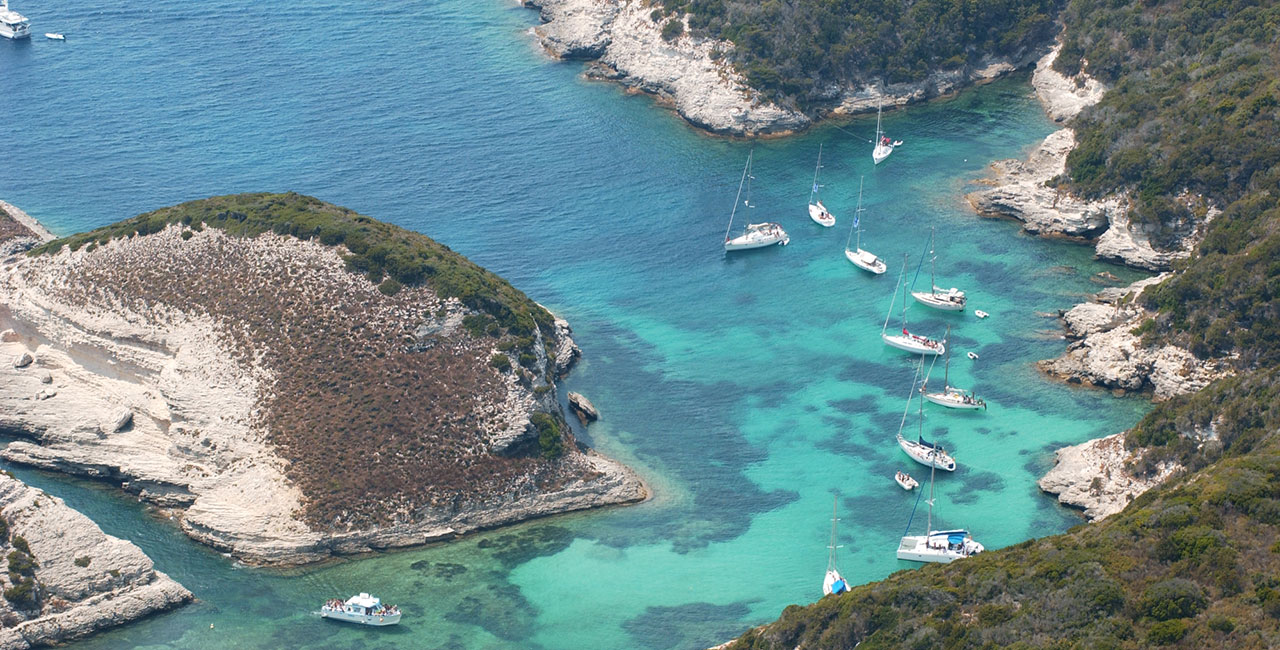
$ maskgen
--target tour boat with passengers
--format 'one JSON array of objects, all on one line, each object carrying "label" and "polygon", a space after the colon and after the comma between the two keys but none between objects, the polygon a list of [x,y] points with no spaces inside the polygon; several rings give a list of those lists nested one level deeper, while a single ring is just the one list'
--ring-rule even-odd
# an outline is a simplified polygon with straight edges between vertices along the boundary
[{"label": "tour boat with passengers", "polygon": [[397,606],[386,606],[378,598],[363,592],[344,601],[340,599],[331,599],[324,604],[318,613],[321,617],[342,621],[374,626],[383,626],[394,625],[400,622],[401,613]]}]

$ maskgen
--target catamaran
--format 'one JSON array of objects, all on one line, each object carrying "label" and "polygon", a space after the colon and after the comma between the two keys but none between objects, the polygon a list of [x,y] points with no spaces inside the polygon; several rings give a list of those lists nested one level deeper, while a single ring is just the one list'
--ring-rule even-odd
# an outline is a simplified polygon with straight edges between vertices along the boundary
[{"label": "catamaran", "polygon": [[878,164],[887,158],[893,151],[895,147],[902,145],[902,141],[891,141],[888,137],[884,135],[881,125],[882,105],[878,104],[877,115],[877,123],[875,143],[872,156],[874,164]]},{"label": "catamaran", "polygon": [[932,510],[934,506],[934,473],[931,469],[930,482],[930,498],[926,501],[928,508],[928,517],[925,535],[910,536],[905,534],[910,531],[911,521],[909,521],[896,554],[898,559],[918,562],[947,563],[972,556],[985,551],[983,545],[977,542],[967,530],[960,529],[936,531],[932,529]]},{"label": "catamaran", "polygon": [[901,449],[910,457],[917,462],[929,467],[946,471],[954,471],[957,466],[955,460],[936,444],[928,442],[923,439],[923,400],[921,398],[918,417],[919,427],[916,441],[907,440],[903,435],[904,430],[911,403],[915,396],[917,383],[922,386],[927,382],[927,375],[923,383],[919,381],[923,373],[925,355],[921,355],[921,359],[912,382],[912,391],[909,395],[896,439]]},{"label": "catamaran", "polygon": [[892,347],[913,353],[938,355],[945,352],[945,345],[941,342],[910,333],[907,327],[905,315],[908,304],[906,297],[906,287],[904,282],[907,263],[905,254],[903,268],[897,285],[903,289],[904,297],[904,306],[902,312],[902,334],[887,334],[887,325],[891,317],[897,292],[896,287],[881,335],[883,342]]},{"label": "catamaran", "polygon": [[31,33],[28,19],[17,12],[10,9],[8,5],[8,0],[0,0],[0,37],[3,37],[15,40],[29,38]]},{"label": "catamaran", "polygon": [[943,289],[936,284],[935,273],[936,254],[934,248],[934,229],[931,228],[931,234],[929,247],[931,291],[912,292],[912,296],[921,303],[934,308],[947,311],[960,311],[964,309],[967,301],[965,293],[953,287],[949,289]]},{"label": "catamaran", "polygon": [[817,223],[825,227],[831,227],[835,225],[835,218],[829,211],[819,198],[819,191],[822,186],[818,184],[819,172],[822,167],[821,163],[822,145],[820,142],[820,148],[817,165],[815,171],[808,207],[809,216]]},{"label": "catamaran", "polygon": [[836,559],[837,549],[841,547],[837,543],[837,525],[838,519],[837,514],[838,498],[836,498],[833,507],[832,525],[829,549],[829,560],[823,583],[823,595],[839,594],[849,590],[849,585],[838,571]]},{"label": "catamaran", "polygon": [[861,204],[862,200],[863,179],[860,179],[858,206],[855,212],[851,226],[850,239],[856,229],[858,238],[855,250],[850,250],[849,246],[850,242],[847,238],[845,253],[846,258],[855,265],[865,270],[878,275],[885,273],[887,266],[881,259],[872,253],[860,248],[860,216],[863,211]]},{"label": "catamaran", "polygon": [[[950,349],[945,354],[944,375],[944,383],[943,390],[939,392],[927,392],[927,381],[921,388],[925,399],[931,402],[947,408],[972,410],[980,408],[986,410],[986,404],[984,400],[976,398],[972,392],[967,392],[961,389],[950,386],[949,381],[949,369]],[[947,334],[944,338],[945,343],[949,338],[950,325],[948,326]]]},{"label": "catamaran", "polygon": [[789,244],[789,238],[787,234],[779,224],[770,222],[764,223],[751,223],[748,216],[748,223],[742,234],[736,237],[730,237],[730,233],[736,213],[738,202],[742,197],[744,184],[746,188],[746,200],[742,202],[748,209],[754,207],[750,202],[750,182],[753,178],[750,173],[752,156],[750,152],[747,161],[740,184],[729,224],[726,230],[724,245],[726,251],[748,250],[777,244],[784,245]]}]

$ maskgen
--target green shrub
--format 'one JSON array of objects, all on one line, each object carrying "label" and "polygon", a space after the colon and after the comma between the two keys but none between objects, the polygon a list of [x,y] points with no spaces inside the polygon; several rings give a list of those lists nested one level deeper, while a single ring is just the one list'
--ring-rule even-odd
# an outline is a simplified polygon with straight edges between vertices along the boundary
[{"label": "green shrub", "polygon": [[1182,639],[1186,634],[1188,630],[1188,625],[1185,620],[1178,619],[1161,621],[1156,623],[1148,630],[1147,641],[1152,644],[1159,646],[1168,645],[1176,642]]},{"label": "green shrub", "polygon": [[16,549],[26,554],[31,554],[31,552],[27,541],[20,535],[15,535],[12,539],[12,546]]},{"label": "green shrub", "polygon": [[1207,626],[1214,631],[1229,633],[1235,629],[1235,622],[1229,617],[1221,615],[1217,615],[1209,618],[1207,622]]},{"label": "green shrub", "polygon": [[519,353],[518,362],[524,367],[532,369],[537,363],[538,359],[536,355],[526,352]]},{"label": "green shrub", "polygon": [[1139,606],[1141,613],[1158,621],[1186,618],[1194,616],[1205,608],[1206,600],[1203,591],[1199,585],[1189,580],[1181,578],[1172,578],[1157,583],[1146,589],[1143,594]]},{"label": "green shrub", "polygon": [[7,542],[9,537],[9,529],[7,521],[2,517],[0,517],[0,542]]},{"label": "green shrub", "polygon": [[39,567],[35,560],[28,554],[17,550],[13,550],[7,555],[8,565],[8,571],[12,580],[14,576],[27,576],[34,575],[34,570]]},{"label": "green shrub", "polygon": [[497,369],[501,372],[505,372],[511,369],[512,365],[508,356],[500,353],[495,353],[490,360],[489,365]]},{"label": "green shrub", "polygon": [[485,332],[486,328],[490,321],[489,317],[483,314],[472,314],[464,317],[462,324],[465,330],[473,337],[481,337]]},{"label": "green shrub", "polygon": [[189,240],[193,237],[193,232],[190,230],[183,230],[181,236],[184,241]]},{"label": "green shrub", "polygon": [[401,290],[403,285],[398,281],[393,278],[388,277],[378,285],[378,290],[383,294],[387,296],[393,296]]},{"label": "green shrub", "polygon": [[25,578],[16,581],[8,588],[3,591],[4,598],[20,610],[30,610],[37,609],[39,605],[36,594],[35,583],[34,579],[30,578]]},{"label": "green shrub", "polygon": [[553,416],[542,412],[535,412],[531,417],[531,421],[534,425],[538,433],[539,447],[544,458],[554,458],[560,456],[563,452],[563,438],[561,426]]},{"label": "green shrub", "polygon": [[669,42],[678,38],[683,34],[685,29],[683,21],[678,16],[667,21],[663,26],[661,32],[661,36],[664,40]]},{"label": "green shrub", "polygon": [[91,556],[82,556],[75,559],[74,562],[75,565],[82,568],[90,566],[91,560]]}]

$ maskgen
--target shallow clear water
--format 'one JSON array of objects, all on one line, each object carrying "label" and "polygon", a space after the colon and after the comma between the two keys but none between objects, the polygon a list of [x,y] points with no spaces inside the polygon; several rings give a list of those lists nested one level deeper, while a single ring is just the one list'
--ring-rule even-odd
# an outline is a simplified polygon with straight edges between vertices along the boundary
[{"label": "shallow clear water", "polygon": [[[842,571],[858,583],[913,566],[893,556],[916,500],[891,482],[897,468],[927,478],[894,444],[915,362],[878,341],[904,252],[914,273],[932,226],[939,232],[938,284],[967,289],[972,307],[960,315],[910,307],[911,330],[939,336],[950,323],[956,352],[951,383],[975,389],[991,406],[984,414],[927,409],[923,432],[952,449],[962,469],[937,479],[940,524],[968,527],[989,549],[1064,530],[1080,520],[1034,487],[1057,446],[1119,431],[1137,420],[1147,404],[1046,381],[1031,364],[1063,350],[1053,313],[1095,290],[1094,272],[1128,273],[1092,262],[1089,248],[1025,237],[1013,223],[976,219],[962,200],[989,160],[1022,155],[1053,128],[1019,78],[885,116],[886,131],[907,144],[873,170],[868,119],[755,145],[754,220],[779,220],[792,234],[790,246],[724,256],[720,244],[750,142],[706,138],[646,98],[580,79],[581,66],[548,61],[525,34],[537,13],[503,2],[387,2],[375,9],[317,1],[279,11],[264,3],[75,2],[23,7],[37,32],[66,32],[68,41],[0,42],[0,109],[9,145],[0,168],[0,194],[64,235],[188,199],[229,192],[298,190],[428,234],[496,272],[571,321],[586,357],[563,386],[587,394],[604,415],[583,438],[642,471],[657,496],[639,506],[551,518],[435,546],[285,572],[248,569],[187,540],[175,527],[111,488],[19,469],[20,476],[68,500],[110,533],[133,540],[200,599],[197,604],[95,637],[81,647],[400,647],[691,648],[725,640],[821,593],[832,496],[840,497]],[[327,598],[363,590],[400,604],[407,617],[395,630],[358,629],[315,619],[307,613]],[[863,245],[889,261],[891,273],[873,278],[852,267],[842,255],[860,177],[865,177]],[[805,207],[819,142],[825,143],[824,197],[840,222],[826,230],[809,221]]]}]

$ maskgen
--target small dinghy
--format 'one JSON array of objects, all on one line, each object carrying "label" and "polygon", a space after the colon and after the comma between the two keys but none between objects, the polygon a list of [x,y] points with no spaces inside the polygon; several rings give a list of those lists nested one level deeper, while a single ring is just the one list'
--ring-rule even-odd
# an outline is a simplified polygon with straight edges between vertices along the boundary
[{"label": "small dinghy", "polygon": [[979,359],[979,355],[973,352],[968,352],[967,355],[969,359],[973,360],[977,360]]},{"label": "small dinghy", "polygon": [[975,310],[974,314],[980,319],[984,319],[988,317],[990,313],[980,310]]},{"label": "small dinghy", "polygon": [[45,37],[50,40],[58,40],[60,41],[65,40],[65,35],[58,33],[45,33]]},{"label": "small dinghy", "polygon": [[903,489],[909,491],[918,486],[918,482],[908,474],[902,471],[898,471],[895,476],[895,482]]}]

